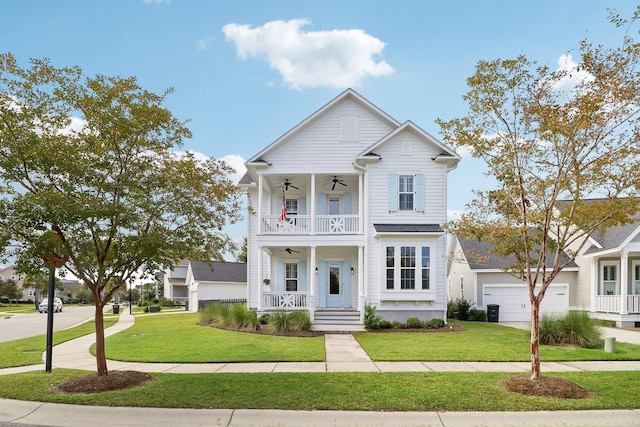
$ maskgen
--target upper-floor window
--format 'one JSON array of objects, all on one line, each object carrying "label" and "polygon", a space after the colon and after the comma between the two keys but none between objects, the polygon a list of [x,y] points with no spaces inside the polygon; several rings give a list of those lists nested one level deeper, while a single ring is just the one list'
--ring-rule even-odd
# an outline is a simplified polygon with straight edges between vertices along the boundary
[{"label": "upper-floor window", "polygon": [[425,208],[425,178],[423,174],[390,174],[388,177],[389,212],[424,212]]},{"label": "upper-floor window", "polygon": [[414,209],[415,190],[414,181],[414,175],[398,175],[398,205],[400,211],[413,211]]},{"label": "upper-floor window", "polygon": [[286,207],[287,215],[297,215],[298,213],[298,199],[289,199],[287,198],[285,202],[286,203]]}]

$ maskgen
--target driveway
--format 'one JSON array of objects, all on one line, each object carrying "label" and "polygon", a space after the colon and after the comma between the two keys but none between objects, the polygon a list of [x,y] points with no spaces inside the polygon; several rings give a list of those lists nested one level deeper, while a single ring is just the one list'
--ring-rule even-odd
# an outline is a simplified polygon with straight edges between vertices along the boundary
[{"label": "driveway", "polygon": [[[5,342],[40,335],[45,335],[47,326],[47,314],[35,312],[34,313],[24,314],[0,315],[0,342]],[[94,319],[94,305],[86,306],[63,306],[63,311],[58,313],[54,313],[54,317],[53,326],[54,332],[65,329],[90,320]]]}]

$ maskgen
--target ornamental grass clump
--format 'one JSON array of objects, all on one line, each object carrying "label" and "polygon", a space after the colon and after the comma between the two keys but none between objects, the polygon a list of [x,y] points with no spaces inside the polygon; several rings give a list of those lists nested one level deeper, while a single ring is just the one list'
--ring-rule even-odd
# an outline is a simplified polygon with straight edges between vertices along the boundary
[{"label": "ornamental grass clump", "polygon": [[540,341],[542,344],[555,345],[575,345],[584,348],[599,348],[602,344],[602,332],[598,325],[597,320],[590,318],[586,312],[570,312],[562,318],[556,318],[548,316],[543,316],[540,322],[539,331]]}]

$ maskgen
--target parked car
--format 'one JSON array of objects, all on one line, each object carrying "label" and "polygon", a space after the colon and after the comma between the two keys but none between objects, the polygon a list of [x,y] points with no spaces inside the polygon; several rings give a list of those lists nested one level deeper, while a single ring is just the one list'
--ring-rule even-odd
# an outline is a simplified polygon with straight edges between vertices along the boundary
[{"label": "parked car", "polygon": [[[53,302],[53,312],[62,312],[63,303],[62,303],[61,299],[56,297]],[[42,301],[39,305],[39,312],[42,313],[46,313],[48,309],[48,299],[46,298],[42,300]]]}]

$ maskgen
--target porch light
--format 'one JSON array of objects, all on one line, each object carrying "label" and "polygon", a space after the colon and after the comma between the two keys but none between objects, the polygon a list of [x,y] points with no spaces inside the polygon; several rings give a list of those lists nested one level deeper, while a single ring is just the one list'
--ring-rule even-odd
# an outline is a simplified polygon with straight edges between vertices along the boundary
[{"label": "porch light", "polygon": [[318,271],[318,267],[316,267],[315,269],[315,273],[317,276],[319,269]]},{"label": "porch light", "polygon": [[351,267],[350,271],[353,276],[354,273],[354,269],[355,268]]}]

